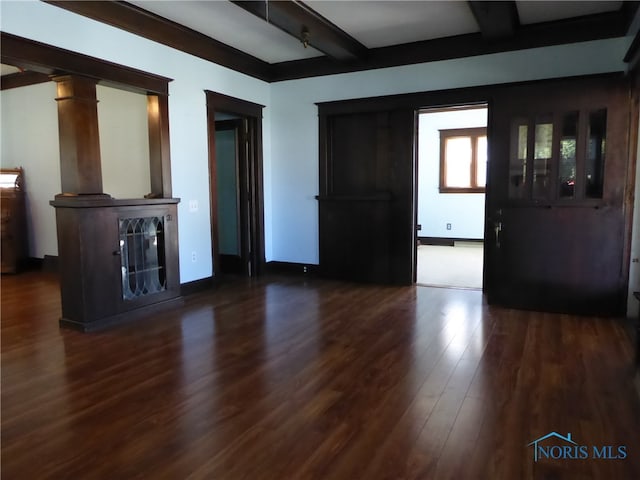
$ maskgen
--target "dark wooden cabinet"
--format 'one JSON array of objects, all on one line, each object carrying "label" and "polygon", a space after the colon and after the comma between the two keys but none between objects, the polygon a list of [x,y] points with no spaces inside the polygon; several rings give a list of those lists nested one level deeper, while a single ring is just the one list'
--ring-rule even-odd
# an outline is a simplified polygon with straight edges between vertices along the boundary
[{"label": "dark wooden cabinet", "polygon": [[0,173],[1,177],[0,188],[1,232],[1,251],[0,256],[2,273],[16,273],[28,254],[27,244],[25,193],[23,187],[23,171],[20,167],[16,169],[2,169]]},{"label": "dark wooden cabinet", "polygon": [[51,203],[57,210],[59,260],[61,264],[62,325],[86,331],[99,329],[126,319],[126,315],[151,308],[156,308],[179,298],[179,279],[177,217],[177,199],[135,199],[131,200],[59,198]]}]

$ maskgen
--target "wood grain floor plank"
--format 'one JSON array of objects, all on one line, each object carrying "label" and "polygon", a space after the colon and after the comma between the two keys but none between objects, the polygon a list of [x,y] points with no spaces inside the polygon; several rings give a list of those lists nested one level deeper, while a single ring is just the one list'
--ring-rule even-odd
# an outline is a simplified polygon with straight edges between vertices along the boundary
[{"label": "wood grain floor plank", "polygon": [[[305,479],[353,480],[358,479],[640,479],[640,402],[632,383],[633,343],[620,320],[525,312],[486,306],[480,291],[416,287],[386,287],[351,284],[296,277],[270,277],[249,281],[240,279],[186,298],[183,306],[105,332],[86,334],[59,328],[60,304],[57,279],[51,274],[27,273],[1,277],[1,476],[8,479],[81,479],[177,478],[238,480]],[[532,440],[551,431],[570,433],[584,445],[624,445],[629,453],[626,459],[533,460]]]}]

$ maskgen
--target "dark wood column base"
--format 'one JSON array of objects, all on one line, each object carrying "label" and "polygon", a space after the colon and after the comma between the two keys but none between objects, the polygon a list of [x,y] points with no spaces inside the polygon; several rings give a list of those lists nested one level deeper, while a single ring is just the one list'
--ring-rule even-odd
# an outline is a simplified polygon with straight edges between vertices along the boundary
[{"label": "dark wood column base", "polygon": [[86,333],[102,331],[112,327],[141,319],[145,317],[149,317],[171,309],[183,306],[184,302],[183,297],[177,297],[168,300],[156,303],[130,311],[124,313],[113,315],[89,322],[77,321],[62,317],[59,321],[61,327],[72,329]]}]

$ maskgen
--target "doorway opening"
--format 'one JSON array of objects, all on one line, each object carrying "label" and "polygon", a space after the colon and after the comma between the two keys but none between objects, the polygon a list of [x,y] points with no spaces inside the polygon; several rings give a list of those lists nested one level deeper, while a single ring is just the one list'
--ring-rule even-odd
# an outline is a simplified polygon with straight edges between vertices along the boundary
[{"label": "doorway opening", "polygon": [[231,274],[253,277],[259,275],[265,264],[264,247],[262,149],[262,110],[263,106],[206,90],[208,119],[211,229],[213,269],[213,278]]},{"label": "doorway opening", "polygon": [[418,132],[417,139],[417,226],[416,284],[453,288],[483,289],[485,219],[485,193],[487,173],[487,134],[488,104],[480,104],[420,109],[417,115]]}]

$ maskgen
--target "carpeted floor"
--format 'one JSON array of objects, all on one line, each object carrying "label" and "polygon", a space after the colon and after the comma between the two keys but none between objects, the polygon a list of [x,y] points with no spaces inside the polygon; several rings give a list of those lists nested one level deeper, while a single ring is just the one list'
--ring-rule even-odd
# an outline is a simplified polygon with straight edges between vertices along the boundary
[{"label": "carpeted floor", "polygon": [[464,288],[482,288],[483,258],[483,244],[471,242],[456,242],[455,246],[444,246],[422,245],[418,246],[417,279],[417,284],[423,285]]}]

